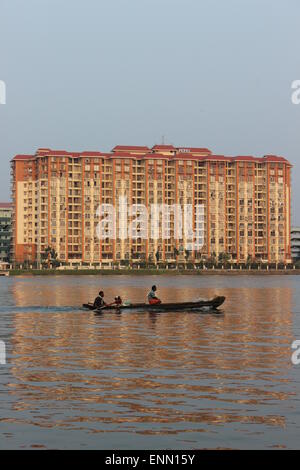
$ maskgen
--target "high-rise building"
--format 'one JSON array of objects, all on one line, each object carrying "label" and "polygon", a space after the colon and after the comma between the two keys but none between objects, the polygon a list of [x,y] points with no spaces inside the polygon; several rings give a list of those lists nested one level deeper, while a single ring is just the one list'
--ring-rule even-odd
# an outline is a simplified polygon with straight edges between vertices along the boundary
[{"label": "high-rise building", "polygon": [[11,255],[12,233],[12,215],[13,207],[11,203],[0,203],[0,262],[9,262]]},{"label": "high-rise building", "polygon": [[[268,262],[291,262],[290,225],[291,165],[285,158],[271,155],[260,158],[249,156],[228,157],[214,154],[206,148],[183,148],[170,145],[156,145],[152,148],[135,146],[116,146],[111,153],[93,152],[73,152],[39,149],[35,155],[16,155],[12,161],[12,194],[14,207],[13,240],[14,261],[18,263],[38,261],[49,245],[56,251],[58,259],[66,263],[105,263],[134,259],[174,260],[175,253],[188,251],[189,259],[217,257],[227,252],[233,261],[242,263],[253,257]],[[182,237],[174,234],[179,222],[173,210],[166,222],[160,221],[160,229],[169,230],[169,236],[154,236],[150,225],[140,237],[127,236],[126,222],[130,226],[132,215],[124,222],[124,212],[120,211],[120,198],[125,198],[128,205],[137,204],[150,210],[156,203],[176,207],[185,205],[191,209],[187,214],[189,222],[197,234],[198,219],[196,207],[203,206],[203,248],[190,248],[187,235],[183,230]],[[99,239],[97,232],[100,216],[98,207],[102,204],[109,204],[116,208],[115,237],[109,236]],[[137,209],[139,216],[143,209]]]},{"label": "high-rise building", "polygon": [[295,261],[299,261],[300,259],[300,227],[292,227],[291,232],[291,255],[293,260]]}]

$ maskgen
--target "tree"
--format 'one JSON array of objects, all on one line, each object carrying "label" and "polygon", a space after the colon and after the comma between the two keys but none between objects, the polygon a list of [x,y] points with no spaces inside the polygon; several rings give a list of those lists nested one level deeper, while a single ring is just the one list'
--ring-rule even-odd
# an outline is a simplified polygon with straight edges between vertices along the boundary
[{"label": "tree", "polygon": [[257,267],[259,263],[257,259],[251,255],[249,254],[248,254],[246,262],[246,266],[248,267],[250,266],[254,267]]},{"label": "tree", "polygon": [[250,266],[253,262],[253,261],[252,257],[249,253],[247,257],[246,264],[248,266]]},{"label": "tree", "polygon": [[216,265],[217,261],[216,257],[216,253],[214,252],[212,253],[211,254],[210,258],[207,259],[207,263],[208,267],[212,267]]},{"label": "tree", "polygon": [[211,257],[211,261],[213,265],[215,265],[217,261],[217,257],[215,252],[212,252]]},{"label": "tree", "polygon": [[52,248],[49,246],[45,249],[44,253],[41,254],[41,259],[42,257],[43,264],[47,265],[48,268],[50,268],[50,264],[52,264],[52,266],[57,267],[60,263],[58,259],[58,256],[54,248]]},{"label": "tree", "polygon": [[218,259],[220,263],[222,263],[227,264],[230,260],[230,254],[225,252],[221,252],[220,254],[219,252],[219,256]]}]

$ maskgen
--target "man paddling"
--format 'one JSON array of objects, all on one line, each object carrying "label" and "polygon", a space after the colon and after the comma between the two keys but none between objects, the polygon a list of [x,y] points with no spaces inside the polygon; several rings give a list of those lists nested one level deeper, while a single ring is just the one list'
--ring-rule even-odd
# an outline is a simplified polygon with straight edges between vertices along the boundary
[{"label": "man paddling", "polygon": [[94,309],[99,309],[107,305],[104,300],[104,292],[102,291],[100,291],[98,296],[96,298],[93,305]]},{"label": "man paddling", "polygon": [[157,287],[154,285],[151,290],[148,294],[147,298],[150,305],[161,304],[161,300],[156,296]]},{"label": "man paddling", "polygon": [[114,301],[110,304],[108,305],[113,306],[120,307],[123,303],[123,301],[121,297],[120,296],[116,296],[114,299]]}]

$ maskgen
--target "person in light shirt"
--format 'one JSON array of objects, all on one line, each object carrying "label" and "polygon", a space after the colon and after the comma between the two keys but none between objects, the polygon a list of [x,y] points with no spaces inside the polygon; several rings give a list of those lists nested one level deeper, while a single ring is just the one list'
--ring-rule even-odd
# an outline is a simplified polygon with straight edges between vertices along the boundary
[{"label": "person in light shirt", "polygon": [[154,285],[151,290],[148,294],[147,298],[150,305],[161,304],[161,300],[156,296],[157,287]]}]

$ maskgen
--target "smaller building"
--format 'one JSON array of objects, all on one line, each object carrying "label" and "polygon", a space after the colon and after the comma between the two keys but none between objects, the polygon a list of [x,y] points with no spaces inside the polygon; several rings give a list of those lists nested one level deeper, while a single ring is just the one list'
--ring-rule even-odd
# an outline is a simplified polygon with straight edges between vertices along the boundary
[{"label": "smaller building", "polygon": [[292,259],[295,261],[300,260],[300,227],[292,227],[291,232],[291,251]]},{"label": "smaller building", "polygon": [[0,263],[8,263],[10,260],[12,241],[12,214],[13,208],[11,203],[0,203]]}]

